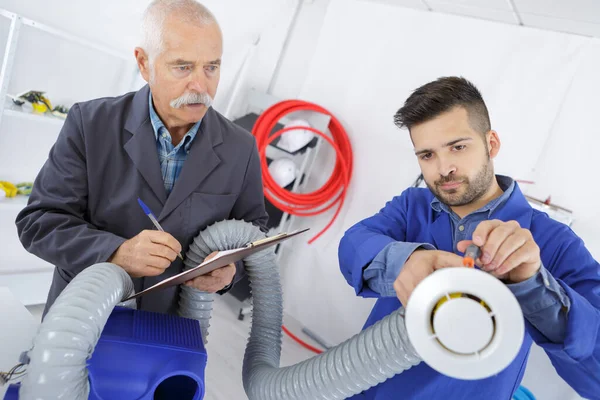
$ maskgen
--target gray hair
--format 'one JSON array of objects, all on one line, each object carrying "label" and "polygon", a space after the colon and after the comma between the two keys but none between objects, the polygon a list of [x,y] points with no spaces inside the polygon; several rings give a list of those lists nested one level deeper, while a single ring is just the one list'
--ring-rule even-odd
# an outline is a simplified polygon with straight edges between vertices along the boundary
[{"label": "gray hair", "polygon": [[156,56],[162,51],[163,31],[163,25],[168,16],[176,13],[180,17],[182,22],[196,24],[199,26],[205,26],[213,23],[218,24],[217,20],[207,7],[194,0],[153,0],[144,12],[141,29],[141,43],[140,47],[145,51],[151,64]]}]

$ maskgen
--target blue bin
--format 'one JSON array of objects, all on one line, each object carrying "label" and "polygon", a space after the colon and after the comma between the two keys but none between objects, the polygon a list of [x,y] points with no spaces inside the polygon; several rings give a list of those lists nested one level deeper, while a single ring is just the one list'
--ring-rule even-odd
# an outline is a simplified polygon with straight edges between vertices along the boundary
[{"label": "blue bin", "polygon": [[[207,358],[198,321],[175,316],[116,307],[112,312],[103,331],[88,365],[90,386],[90,400],[160,400],[164,399],[195,400],[202,400],[205,392],[204,377]],[[5,396],[5,400],[18,399],[18,385],[11,385]]]},{"label": "blue bin", "polygon": [[536,400],[536,399],[532,392],[527,389],[527,388],[523,386],[519,386],[517,390],[514,394],[512,400]]}]

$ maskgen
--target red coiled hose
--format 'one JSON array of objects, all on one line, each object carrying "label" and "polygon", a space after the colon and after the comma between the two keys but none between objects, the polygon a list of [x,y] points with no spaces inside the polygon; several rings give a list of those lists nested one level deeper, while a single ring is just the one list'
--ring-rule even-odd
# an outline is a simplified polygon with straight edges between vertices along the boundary
[{"label": "red coiled hose", "polygon": [[[337,209],[329,224],[308,242],[313,242],[325,232],[333,223],[339,214],[344,203],[352,173],[353,155],[351,145],[345,130],[341,124],[329,111],[315,104],[300,100],[286,100],[271,106],[260,115],[251,132],[256,138],[261,161],[265,197],[277,208],[292,215],[301,216],[314,216],[329,210],[337,204]],[[310,193],[293,193],[279,186],[270,175],[267,164],[266,155],[266,149],[269,143],[284,133],[296,129],[309,130],[325,139],[336,150],[336,161],[334,169],[328,181],[320,188]],[[304,127],[290,127],[269,135],[279,120],[289,114],[298,111],[311,111],[325,114],[331,117],[329,128],[331,137],[325,133],[312,128]]]}]

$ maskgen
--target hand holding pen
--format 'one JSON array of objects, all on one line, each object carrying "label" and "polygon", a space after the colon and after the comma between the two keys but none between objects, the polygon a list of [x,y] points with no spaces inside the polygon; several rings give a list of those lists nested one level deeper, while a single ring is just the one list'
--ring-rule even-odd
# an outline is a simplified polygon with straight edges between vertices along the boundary
[{"label": "hand holding pen", "polygon": [[[207,292],[213,293],[218,291],[231,284],[235,276],[236,268],[234,264],[230,264],[213,271],[206,275],[197,277],[185,283],[188,286]],[[165,232],[150,209],[142,200],[138,198],[138,202],[155,227],[161,232]],[[218,253],[214,252],[205,258],[208,260]],[[179,253],[178,257],[183,260],[181,253]]]},{"label": "hand holding pen", "polygon": [[177,257],[181,257],[181,245],[172,235],[162,230],[144,230],[134,237],[122,243],[108,261],[120,266],[132,277],[155,276],[162,274],[171,264]]},{"label": "hand holding pen", "polygon": [[[138,197],[138,202],[155,227],[161,232],[165,232],[152,212],[146,204],[139,198]],[[178,256],[183,262],[183,257],[180,251],[178,252]]]}]

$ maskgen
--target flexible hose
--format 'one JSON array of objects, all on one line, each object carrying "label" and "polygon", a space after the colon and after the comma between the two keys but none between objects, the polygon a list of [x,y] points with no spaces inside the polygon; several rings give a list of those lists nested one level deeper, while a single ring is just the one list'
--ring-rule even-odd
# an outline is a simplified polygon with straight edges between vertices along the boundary
[{"label": "flexible hose", "polygon": [[[361,392],[419,363],[420,359],[409,341],[405,327],[403,308],[341,344],[317,356],[289,367],[279,368],[281,350],[283,306],[279,272],[273,249],[265,249],[244,259],[253,294],[252,300],[253,310],[251,331],[243,361],[243,384],[249,400],[322,400],[342,399]],[[103,263],[84,269],[65,289],[48,313],[34,341],[34,348],[29,352],[30,362],[27,375],[20,390],[20,398],[27,400],[60,399],[83,399],[89,396],[86,362],[90,357],[106,322],[115,305],[133,293],[133,284],[126,272],[114,264]],[[186,255],[191,263],[204,259],[203,254],[242,246],[265,236],[257,226],[241,221],[223,221],[208,227],[197,236]],[[182,314],[196,315],[208,326],[211,308],[199,309],[188,304],[197,293],[190,291],[191,297],[181,296]]]},{"label": "flexible hose", "polygon": [[188,286],[182,285],[180,295],[178,315],[185,318],[195,319],[199,321],[204,344],[206,345],[210,324],[210,319],[213,307],[214,294],[202,291]]},{"label": "flexible hose", "polygon": [[[409,342],[404,324],[404,309],[392,314],[354,337],[320,355],[292,366],[279,368],[282,333],[281,329],[283,316],[282,293],[278,268],[273,250],[267,249],[249,256],[244,260],[252,291],[252,323],[250,337],[244,357],[243,380],[245,390],[249,400],[319,400],[342,399],[361,392],[419,363],[420,359]],[[241,221],[223,221],[210,226],[195,238],[187,256],[200,261],[213,251],[230,249],[264,237],[258,227]],[[202,253],[194,254],[200,248]]]},{"label": "flexible hose", "polygon": [[122,299],[130,296],[134,291],[132,280],[122,268],[110,263],[101,263],[85,269],[73,279],[56,300],[43,321],[33,342],[33,347],[28,355],[30,360],[27,371],[19,391],[19,398],[23,400],[66,399],[87,399],[89,395],[88,373],[86,365],[97,343],[108,318],[113,309]]},{"label": "flexible hose", "polygon": [[[210,320],[213,304],[214,294],[202,291],[189,286],[181,285],[178,314],[182,317],[194,319],[199,321],[204,343],[206,346]],[[202,238],[204,230],[192,242],[184,260],[184,271],[201,264],[208,255],[212,252],[210,248]],[[229,249],[221,242],[217,243],[224,247],[218,247],[209,237],[208,239],[214,248]]]},{"label": "flexible hose", "polygon": [[[270,107],[260,115],[252,130],[252,134],[256,137],[258,149],[260,154],[265,196],[274,206],[283,211],[296,216],[312,216],[320,214],[338,205],[336,212],[328,224],[308,242],[311,243],[323,234],[334,222],[339,214],[344,203],[349,183],[351,179],[353,162],[353,155],[351,145],[345,130],[342,125],[329,111],[318,105],[309,102],[298,100],[286,100]],[[309,193],[297,193],[291,192],[279,186],[270,175],[266,160],[266,149],[269,144],[284,133],[296,129],[308,130],[324,138],[334,149],[336,153],[336,161],[333,172],[328,180],[321,188]],[[331,137],[323,132],[309,127],[289,127],[270,135],[279,120],[289,114],[298,111],[309,111],[321,113],[331,117],[329,128]]]},{"label": "flexible hose", "polygon": [[374,386],[419,363],[420,359],[409,342],[404,324],[404,314],[399,312],[394,313],[352,338],[320,355],[292,366],[279,368],[279,357],[273,356],[275,328],[282,320],[275,320],[273,309],[281,309],[281,290],[272,277],[278,272],[275,263],[260,269],[248,268],[253,294],[253,302],[262,305],[253,309],[252,331],[244,359],[243,378],[245,390],[250,400],[319,400],[344,399]]},{"label": "flexible hose", "polygon": [[[189,286],[182,285],[181,288],[178,313],[179,316],[198,320],[200,324],[204,344],[207,345],[207,337],[209,333],[210,319],[213,307],[214,294],[202,291]],[[222,237],[214,238],[210,235],[211,230],[201,231],[191,244],[184,261],[184,271],[195,267],[204,261],[207,256],[212,253],[213,249],[227,250],[243,246],[247,243],[242,240],[228,240]],[[319,354],[323,351],[310,345],[294,335],[284,326],[282,326],[283,331],[295,341],[302,346],[315,353]],[[263,236],[257,235],[256,239]]]},{"label": "flexible hose", "polygon": [[[330,112],[319,106],[308,102],[297,100],[289,100],[274,105],[262,113],[253,128],[252,132],[256,138],[261,160],[265,195],[276,207],[285,212],[299,216],[313,216],[326,211],[338,203],[338,208],[329,223],[316,235],[308,242],[311,243],[323,234],[333,224],[340,212],[345,200],[346,191],[351,177],[353,160],[351,146],[347,135],[342,125]],[[287,190],[279,186],[271,176],[266,161],[266,150],[269,144],[283,134],[294,129],[300,129],[309,130],[325,139],[334,149],[336,153],[336,164],[329,180],[319,189],[309,194],[298,194]],[[331,116],[331,121],[329,127],[333,140],[322,132],[313,128],[303,127],[297,128],[291,127],[283,129],[269,136],[269,134],[280,119],[293,112],[307,110],[321,113]],[[282,326],[283,331],[293,340],[314,353],[321,354],[321,350],[305,342],[290,332],[286,327]]]}]

